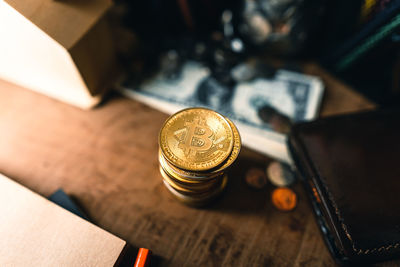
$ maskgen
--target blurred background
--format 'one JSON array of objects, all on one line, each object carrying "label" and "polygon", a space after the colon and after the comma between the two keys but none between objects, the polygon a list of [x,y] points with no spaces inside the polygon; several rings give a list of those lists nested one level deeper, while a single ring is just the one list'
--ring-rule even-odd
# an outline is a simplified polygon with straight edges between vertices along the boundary
[{"label": "blurred background", "polygon": [[[111,14],[120,59],[129,70],[131,78],[142,77],[154,71],[159,67],[172,75],[177,73],[181,63],[189,59],[199,61],[208,66],[217,79],[228,83],[236,80],[227,74],[232,68],[250,58],[265,58],[282,60],[286,68],[298,70],[296,62],[315,61],[371,100],[382,106],[399,105],[400,87],[400,0],[356,0],[352,1],[300,0],[171,0],[131,1],[118,0]],[[268,75],[274,67],[264,65],[258,75]]]}]

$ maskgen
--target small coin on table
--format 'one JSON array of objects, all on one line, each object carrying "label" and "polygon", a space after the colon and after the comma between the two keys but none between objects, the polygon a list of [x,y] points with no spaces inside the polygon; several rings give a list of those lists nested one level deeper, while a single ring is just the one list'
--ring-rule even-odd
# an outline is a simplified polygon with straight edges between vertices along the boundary
[{"label": "small coin on table", "polygon": [[266,170],[266,172],[268,176],[268,178],[273,185],[280,187],[285,187],[289,186],[295,182],[296,178],[294,173],[290,168],[289,166],[283,163],[281,163],[277,161],[272,161],[268,166]]},{"label": "small coin on table", "polygon": [[290,211],[294,209],[297,205],[297,197],[296,193],[292,190],[288,188],[284,187],[283,187],[275,189],[272,193],[272,197],[271,195],[273,205],[278,209],[282,211]]},{"label": "small coin on table", "polygon": [[267,183],[267,178],[265,173],[262,169],[258,168],[251,168],[246,172],[245,179],[246,183],[251,187],[257,189],[262,189]]}]

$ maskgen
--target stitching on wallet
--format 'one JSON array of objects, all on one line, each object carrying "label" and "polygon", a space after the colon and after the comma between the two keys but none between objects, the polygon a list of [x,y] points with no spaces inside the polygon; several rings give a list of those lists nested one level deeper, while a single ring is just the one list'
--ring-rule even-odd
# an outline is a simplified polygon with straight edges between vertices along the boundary
[{"label": "stitching on wallet", "polygon": [[[347,228],[347,226],[344,220],[339,211],[333,196],[328,188],[317,167],[314,161],[314,170],[320,179],[324,188],[328,194],[329,199],[331,202],[335,210],[336,215],[337,215],[343,229],[352,246],[353,251],[355,251],[358,255],[363,254],[365,255],[373,253],[377,251],[380,252],[384,250],[396,249],[400,247],[400,242],[395,243],[384,246],[367,249],[356,248],[355,243],[352,238]],[[303,149],[310,163],[312,162],[307,150]],[[298,138],[298,139],[303,147],[304,148],[306,147],[300,138]]]}]

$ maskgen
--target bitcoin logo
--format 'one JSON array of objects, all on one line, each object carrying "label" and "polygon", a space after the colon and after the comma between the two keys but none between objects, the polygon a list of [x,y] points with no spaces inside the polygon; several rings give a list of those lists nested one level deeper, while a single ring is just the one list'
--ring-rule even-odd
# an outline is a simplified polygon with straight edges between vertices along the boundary
[{"label": "bitcoin logo", "polygon": [[175,137],[179,142],[178,147],[183,150],[185,155],[188,157],[193,157],[196,153],[209,150],[213,144],[211,137],[213,134],[212,130],[207,126],[205,122],[198,117],[197,117],[192,121],[185,122],[185,129],[178,130],[174,133]]},{"label": "bitcoin logo", "polygon": [[160,132],[159,137],[160,148],[163,155],[168,162],[177,167],[189,171],[200,171],[210,169],[216,167],[226,160],[232,151],[234,134],[230,125],[223,116],[211,110],[200,108],[190,108],[179,112],[170,117],[165,123]]}]

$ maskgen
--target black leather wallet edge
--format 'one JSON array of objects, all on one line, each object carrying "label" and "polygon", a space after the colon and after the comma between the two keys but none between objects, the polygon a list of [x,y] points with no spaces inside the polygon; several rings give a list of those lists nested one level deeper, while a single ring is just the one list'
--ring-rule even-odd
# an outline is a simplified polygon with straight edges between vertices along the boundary
[{"label": "black leather wallet edge", "polygon": [[[341,215],[331,194],[329,189],[321,178],[312,162],[311,157],[307,154],[307,149],[298,134],[302,127],[306,127],[310,122],[295,125],[288,137],[287,142],[289,150],[298,172],[304,187],[311,202],[313,211],[324,240],[331,254],[338,264],[343,265],[368,263],[377,261],[377,257],[381,261],[393,258],[400,248],[400,242],[372,248],[364,249],[358,248],[354,242],[350,234],[347,230],[347,226]],[[366,112],[358,115],[363,116],[370,112]],[[331,118],[336,120],[336,116]]]},{"label": "black leather wallet edge", "polygon": [[[302,182],[304,188],[311,203],[314,214],[318,225],[325,243],[336,262],[341,265],[346,265],[349,261],[348,257],[345,256],[343,252],[339,247],[337,243],[337,238],[334,237],[335,227],[331,224],[326,221],[324,214],[325,209],[321,201],[322,197],[321,196],[322,192],[321,191],[320,186],[317,186],[317,182],[311,178],[316,176],[312,174],[309,163],[307,163],[298,156],[304,149],[299,149],[298,144],[294,144],[293,142],[295,138],[293,133],[293,131],[288,139],[288,146],[294,162],[300,175],[299,176]],[[311,177],[308,179],[305,177]]]}]

